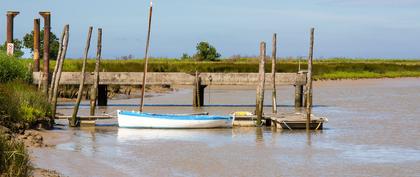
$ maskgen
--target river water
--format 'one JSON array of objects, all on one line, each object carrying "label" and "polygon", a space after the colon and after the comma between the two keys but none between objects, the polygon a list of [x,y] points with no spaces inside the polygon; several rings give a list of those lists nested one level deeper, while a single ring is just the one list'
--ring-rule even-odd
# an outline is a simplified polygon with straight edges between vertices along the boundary
[{"label": "river water", "polygon": [[[328,81],[314,82],[314,115],[329,117],[324,130],[313,132],[309,134],[305,131],[273,130],[269,128],[244,128],[201,130],[149,130],[121,129],[112,126],[72,129],[65,126],[53,131],[61,140],[55,148],[33,149],[34,163],[37,167],[57,170],[67,176],[394,176],[420,176],[420,78],[405,78],[401,79],[391,79]],[[179,107],[164,106],[158,107],[146,107],[147,112],[174,113],[182,113],[207,111],[213,114],[226,114],[236,111],[252,111],[254,107],[245,107],[255,103],[255,87],[233,87],[227,88],[211,86],[206,91],[206,105],[234,104],[243,106],[231,107],[221,106],[205,107],[197,111],[189,106]],[[144,101],[149,104],[192,104],[191,88],[181,88],[170,94],[155,95]],[[278,87],[279,111],[286,112],[293,112],[294,88],[287,86]],[[137,107],[108,106],[99,111],[114,114],[117,109],[137,110]],[[110,100],[109,104],[138,104],[138,98],[128,100]],[[58,112],[70,115],[70,108],[63,105]],[[265,104],[270,105],[271,91],[267,89]],[[87,114],[89,107],[82,107],[81,114]],[[99,122],[103,124],[114,124],[116,120]],[[265,111],[270,112],[272,108],[266,107]]]}]

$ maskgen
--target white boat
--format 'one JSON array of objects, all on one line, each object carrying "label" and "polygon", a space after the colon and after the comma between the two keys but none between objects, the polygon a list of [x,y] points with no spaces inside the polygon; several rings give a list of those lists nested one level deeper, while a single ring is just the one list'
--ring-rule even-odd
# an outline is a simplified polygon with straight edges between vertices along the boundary
[{"label": "white boat", "polygon": [[132,111],[123,111],[117,110],[118,123],[119,127],[126,128],[151,128],[174,129],[189,129],[212,128],[231,128],[234,120],[234,116],[195,115],[188,115],[166,114],[159,114],[147,113]]}]

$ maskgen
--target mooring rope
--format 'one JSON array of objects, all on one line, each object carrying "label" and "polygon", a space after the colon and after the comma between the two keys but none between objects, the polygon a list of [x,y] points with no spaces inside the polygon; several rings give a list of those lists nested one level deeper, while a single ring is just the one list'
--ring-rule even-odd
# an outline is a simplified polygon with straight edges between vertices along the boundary
[{"label": "mooring rope", "polygon": [[292,128],[288,126],[288,124],[284,121],[281,122],[290,130],[292,130]]}]

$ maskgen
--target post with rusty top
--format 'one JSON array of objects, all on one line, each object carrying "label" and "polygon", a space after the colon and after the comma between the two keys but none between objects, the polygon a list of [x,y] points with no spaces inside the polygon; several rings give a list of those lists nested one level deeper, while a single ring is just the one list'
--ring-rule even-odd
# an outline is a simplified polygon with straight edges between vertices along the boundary
[{"label": "post with rusty top", "polygon": [[61,54],[58,61],[59,65],[57,69],[57,74],[55,78],[54,85],[52,92],[53,92],[51,103],[52,103],[52,122],[54,121],[55,117],[57,104],[58,90],[59,85],[61,77],[62,70],[64,61],[66,56],[67,48],[69,40],[69,25],[65,25],[64,29],[65,33],[63,41],[62,45],[61,43],[62,49]]},{"label": "post with rusty top", "polygon": [[34,72],[39,72],[40,70],[40,60],[39,62],[40,56],[39,50],[40,48],[40,19],[34,19],[34,25],[33,46],[33,50],[34,68]]},{"label": "post with rusty top", "polygon": [[43,63],[42,90],[45,95],[49,94],[48,93],[49,77],[50,79],[49,68],[49,60],[50,46],[49,41],[50,43],[50,31],[51,13],[49,12],[39,12],[39,13],[44,19],[44,30],[43,49]]},{"label": "post with rusty top", "polygon": [[82,98],[85,80],[86,76],[85,72],[89,49],[90,48],[91,36],[93,28],[94,27],[89,27],[86,45],[84,52],[84,56],[81,74],[81,78],[78,92],[77,97],[76,104],[75,104],[71,120],[70,121],[70,125],[71,127],[75,127],[78,125],[78,121],[77,116],[80,104]]},{"label": "post with rusty top", "polygon": [[257,87],[256,106],[257,126],[261,126],[262,124],[263,113],[264,101],[264,95],[265,75],[265,66],[266,48],[266,44],[265,42],[261,42],[260,47],[260,54],[259,73],[259,83]]},{"label": "post with rusty top", "polygon": [[99,28],[98,30],[97,49],[96,59],[94,75],[94,81],[93,85],[91,89],[90,104],[90,115],[93,116],[95,115],[96,104],[98,93],[99,78],[100,62],[101,58],[102,42],[102,28]]},{"label": "post with rusty top", "polygon": [[306,105],[307,113],[306,130],[309,131],[310,129],[311,114],[312,104],[312,62],[313,58],[314,42],[314,33],[315,29],[313,28],[311,28],[310,33],[310,46],[308,58],[308,71],[307,76],[306,95]]},{"label": "post with rusty top", "polygon": [[272,85],[273,89],[272,94],[272,111],[273,113],[277,113],[277,102],[276,85],[276,69],[277,51],[277,34],[275,33],[273,34],[272,49]]},{"label": "post with rusty top", "polygon": [[7,38],[6,42],[7,50],[7,55],[11,56],[12,55],[14,54],[14,44],[13,40],[14,24],[14,17],[18,15],[20,13],[16,11],[8,11],[6,15],[7,17]]}]

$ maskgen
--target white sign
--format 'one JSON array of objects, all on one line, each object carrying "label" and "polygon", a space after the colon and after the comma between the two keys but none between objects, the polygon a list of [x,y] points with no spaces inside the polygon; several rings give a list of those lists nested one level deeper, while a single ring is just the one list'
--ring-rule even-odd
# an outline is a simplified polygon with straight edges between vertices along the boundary
[{"label": "white sign", "polygon": [[12,43],[8,43],[7,46],[7,55],[11,56],[12,55],[14,54],[14,44]]}]

